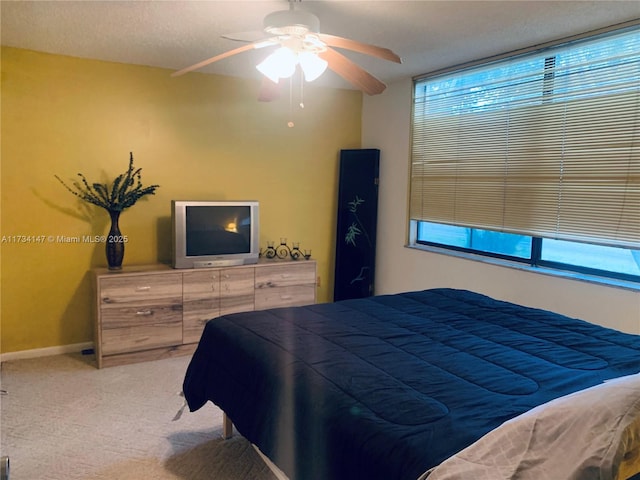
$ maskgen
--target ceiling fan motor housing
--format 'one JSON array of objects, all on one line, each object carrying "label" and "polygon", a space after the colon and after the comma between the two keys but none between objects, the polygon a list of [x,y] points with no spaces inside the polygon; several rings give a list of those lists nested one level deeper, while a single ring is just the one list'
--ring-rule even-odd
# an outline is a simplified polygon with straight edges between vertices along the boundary
[{"label": "ceiling fan motor housing", "polygon": [[264,31],[273,35],[289,35],[302,36],[308,33],[319,33],[320,26],[318,17],[311,13],[303,11],[284,10],[274,12],[267,15],[264,19]]}]

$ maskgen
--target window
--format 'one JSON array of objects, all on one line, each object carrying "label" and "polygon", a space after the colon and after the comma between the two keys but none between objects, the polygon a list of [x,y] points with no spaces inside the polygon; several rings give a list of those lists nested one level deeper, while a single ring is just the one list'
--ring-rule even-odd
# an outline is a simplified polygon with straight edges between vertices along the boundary
[{"label": "window", "polygon": [[529,264],[533,266],[553,268],[618,279],[640,282],[640,250],[560,240],[546,239],[524,235],[433,223],[424,221],[413,221],[413,227],[416,231],[416,243],[444,248]]},{"label": "window", "polygon": [[635,26],[542,49],[471,68],[415,79],[414,86],[410,215],[415,243],[435,245],[523,262],[640,281],[640,27]]}]

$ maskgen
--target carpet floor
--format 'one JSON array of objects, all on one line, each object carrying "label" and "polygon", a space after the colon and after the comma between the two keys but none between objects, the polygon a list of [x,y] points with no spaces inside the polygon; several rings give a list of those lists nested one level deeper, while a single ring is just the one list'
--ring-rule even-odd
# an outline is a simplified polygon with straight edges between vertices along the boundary
[{"label": "carpet floor", "polygon": [[276,478],[250,444],[236,432],[231,440],[222,440],[222,412],[210,403],[194,414],[185,409],[179,419],[173,419],[184,403],[180,394],[182,381],[190,357],[181,357],[97,370],[92,355],[69,354],[41,358],[7,361],[1,365],[0,384],[0,455],[10,457],[10,480],[76,480],[87,479],[132,480],[272,480]]}]

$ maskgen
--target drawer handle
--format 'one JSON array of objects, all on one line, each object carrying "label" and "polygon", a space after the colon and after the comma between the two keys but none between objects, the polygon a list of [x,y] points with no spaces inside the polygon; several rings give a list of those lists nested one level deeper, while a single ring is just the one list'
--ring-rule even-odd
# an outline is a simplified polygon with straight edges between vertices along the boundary
[{"label": "drawer handle", "polygon": [[292,277],[292,274],[281,274],[281,276],[283,279],[287,279]]},{"label": "drawer handle", "polygon": [[151,310],[141,310],[136,312],[136,315],[141,316],[149,316],[153,314],[153,311]]},{"label": "drawer handle", "polygon": [[282,295],[280,296],[281,300],[291,300],[292,298],[292,296],[290,295]]},{"label": "drawer handle", "polygon": [[151,289],[151,287],[149,286],[140,286],[135,288],[136,291],[147,291]]}]

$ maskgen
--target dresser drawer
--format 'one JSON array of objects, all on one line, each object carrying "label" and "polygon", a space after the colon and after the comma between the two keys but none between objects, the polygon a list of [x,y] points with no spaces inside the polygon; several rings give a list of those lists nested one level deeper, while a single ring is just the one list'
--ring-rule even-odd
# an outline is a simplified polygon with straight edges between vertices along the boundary
[{"label": "dresser drawer", "polygon": [[283,287],[295,285],[316,284],[315,274],[316,275],[315,263],[303,263],[301,260],[301,263],[290,263],[286,265],[274,265],[267,268],[256,268],[255,289],[264,289],[276,287]]},{"label": "dresser drawer", "polygon": [[147,324],[137,324],[126,327],[116,328],[107,328],[102,331],[102,355],[108,355],[140,351],[163,347],[169,347],[182,344],[182,322],[180,316],[177,321]]},{"label": "dresser drawer", "polygon": [[125,328],[133,326],[151,326],[156,324],[182,322],[182,305],[179,303],[158,303],[156,304],[151,304],[128,306],[121,305],[117,307],[107,308],[101,308],[101,325],[103,329],[110,329]]},{"label": "dresser drawer", "polygon": [[99,285],[100,296],[99,300],[101,308],[119,307],[128,304],[133,304],[137,306],[182,304],[182,273],[170,273],[162,275],[135,275],[119,277],[115,276],[111,278],[102,278]]},{"label": "dresser drawer", "polygon": [[202,271],[188,271],[183,274],[183,301],[186,303],[204,298],[216,297],[219,295],[220,283],[220,277],[221,275],[219,270],[206,270]]},{"label": "dresser drawer", "polygon": [[262,310],[272,308],[295,306],[307,305],[315,303],[315,284],[310,285],[299,285],[280,287],[265,288],[256,290],[255,299],[255,310]]}]

